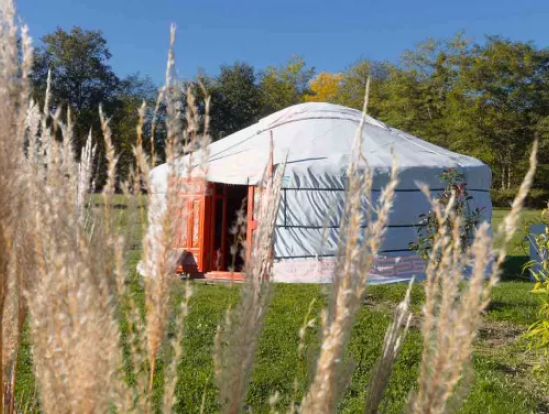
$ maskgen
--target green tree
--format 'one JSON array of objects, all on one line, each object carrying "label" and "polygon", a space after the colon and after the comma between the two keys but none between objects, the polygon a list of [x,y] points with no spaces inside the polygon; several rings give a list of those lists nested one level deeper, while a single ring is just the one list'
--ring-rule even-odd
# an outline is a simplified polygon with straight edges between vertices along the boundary
[{"label": "green tree", "polygon": [[[61,28],[41,38],[43,45],[35,51],[35,60],[33,78],[34,95],[38,100],[43,101],[46,89],[48,71],[51,72],[52,111],[59,106],[63,109],[63,118],[68,107],[71,111],[74,124],[74,142],[76,154],[79,154],[90,130],[98,150],[95,164],[100,166],[103,161],[103,141],[100,131],[98,109],[101,104],[107,116],[111,118],[110,125],[113,132],[113,142],[119,154],[118,172],[121,179],[125,179],[133,162],[132,147],[135,143],[138,110],[144,100],[152,111],[157,91],[151,80],[137,75],[132,75],[120,80],[109,65],[111,55],[106,40],[100,31],[86,30],[75,26],[69,33]],[[97,182],[100,187],[104,177],[99,175]],[[101,167],[97,171],[105,171]]]},{"label": "green tree", "polygon": [[[158,92],[157,87],[149,77],[143,77],[138,74],[133,74],[121,80],[118,93],[110,106],[111,126],[113,133],[113,142],[118,155],[118,174],[121,179],[125,179],[134,163],[133,148],[136,143],[136,126],[139,120],[138,111],[144,101],[147,109],[145,122],[143,126],[144,138],[148,140],[143,143],[146,151],[150,151],[150,147],[148,139],[150,136],[150,121],[154,107]],[[162,135],[162,125],[157,130],[155,135]]]},{"label": "green tree", "polygon": [[[534,182],[534,187],[547,189],[549,181],[549,116],[546,116],[540,120],[535,127],[535,133],[538,138],[538,165],[536,170],[536,174]],[[523,171],[526,166],[526,159],[520,160],[520,170]]]},{"label": "green tree", "polygon": [[[99,105],[103,105],[106,113],[111,115],[118,104],[117,100],[121,90],[121,82],[108,64],[111,57],[106,40],[100,31],[84,30],[79,27],[75,27],[69,32],[59,28],[54,32],[46,35],[41,38],[43,45],[35,50],[35,63],[33,79],[34,94],[39,100],[43,101],[46,89],[47,73],[51,71],[51,90],[53,109],[59,105],[64,109],[70,108],[74,124],[74,142],[76,154],[80,154],[81,149],[87,138],[88,132],[92,129],[98,150],[97,163],[102,163],[103,143],[99,134],[100,129],[98,113]],[[100,187],[103,177],[98,177],[97,183]]]},{"label": "green tree", "polygon": [[456,94],[455,85],[462,62],[470,52],[470,42],[460,33],[450,40],[438,40],[430,39],[419,44],[416,49],[407,51],[402,55],[400,66],[389,71],[389,75],[386,81],[385,98],[380,105],[380,118],[394,126],[438,144],[459,150],[460,125],[453,116],[453,110],[461,105],[461,94]]},{"label": "green tree", "polygon": [[221,66],[219,75],[211,82],[212,108],[212,120],[211,124],[213,137],[215,139],[225,136],[249,126],[258,120],[261,108],[261,96],[259,87],[257,83],[257,78],[254,67],[246,63],[236,62],[232,65],[225,65]]},{"label": "green tree", "polygon": [[69,33],[60,28],[53,33],[45,35],[41,38],[43,46],[37,49],[35,53],[34,84],[37,97],[43,97],[45,90],[48,69],[52,73],[52,94],[58,104],[69,106],[77,116],[87,117],[90,110],[96,112],[100,103],[106,105],[112,102],[119,92],[120,81],[108,64],[111,54],[107,46],[107,42],[100,31],[84,30],[79,27],[74,27]]},{"label": "green tree", "polygon": [[362,59],[349,66],[343,74],[340,87],[335,101],[339,104],[360,110],[362,110],[365,96],[365,89],[368,77],[371,78],[368,113],[374,117],[381,117],[380,107],[382,102],[387,99],[386,92],[387,80],[394,66],[386,62],[371,61]]},{"label": "green tree", "polygon": [[479,138],[487,144],[490,150],[490,159],[486,160],[495,167],[495,178],[501,188],[510,188],[514,186],[522,173],[529,148],[539,124],[549,115],[549,88],[549,49],[538,49],[533,43],[515,42],[495,36],[490,36],[484,45],[475,45],[474,50],[460,70],[457,88],[462,91],[467,103],[458,111],[458,116],[470,125]]},{"label": "green tree", "polygon": [[307,68],[306,64],[302,58],[298,56],[292,56],[285,66],[279,68],[272,66],[268,67],[261,75],[260,84],[262,111],[262,115],[266,115],[296,104],[304,101],[304,96],[310,92],[308,88],[309,82],[314,75],[314,68]]}]

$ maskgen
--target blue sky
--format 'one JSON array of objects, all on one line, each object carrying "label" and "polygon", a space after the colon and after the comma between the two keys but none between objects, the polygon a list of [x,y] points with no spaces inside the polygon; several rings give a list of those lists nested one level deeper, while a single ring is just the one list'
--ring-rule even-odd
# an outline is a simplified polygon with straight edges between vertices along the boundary
[{"label": "blue sky", "polygon": [[111,66],[121,76],[136,72],[149,76],[157,83],[163,82],[170,23],[175,23],[178,28],[176,54],[179,77],[190,78],[201,66],[209,74],[215,74],[220,64],[231,63],[237,60],[249,62],[258,69],[284,63],[291,54],[301,54],[307,63],[320,71],[340,71],[361,57],[382,60],[396,61],[402,52],[428,37],[450,37],[458,31],[464,30],[477,41],[482,41],[485,34],[499,34],[515,40],[531,40],[541,47],[549,46],[549,0],[414,0],[315,0],[254,0],[140,0],[18,0],[17,7],[22,20],[29,25],[31,34],[36,41],[43,35],[53,31],[59,26],[67,30],[76,25],[89,29],[102,29],[112,54]]}]

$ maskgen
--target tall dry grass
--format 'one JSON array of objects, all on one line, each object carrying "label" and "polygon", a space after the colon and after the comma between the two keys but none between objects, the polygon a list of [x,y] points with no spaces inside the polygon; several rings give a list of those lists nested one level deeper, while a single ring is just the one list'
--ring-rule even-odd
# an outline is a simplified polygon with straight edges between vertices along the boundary
[{"label": "tall dry grass", "polygon": [[244,271],[245,275],[245,281],[241,289],[241,300],[235,309],[229,309],[226,314],[224,322],[218,326],[215,341],[214,362],[215,370],[220,396],[220,401],[223,413],[234,414],[241,412],[252,372],[255,352],[268,308],[271,296],[272,260],[272,251],[275,222],[279,205],[281,181],[284,169],[283,165],[273,174],[267,174],[261,185],[257,188],[259,195],[254,213],[258,223],[252,242],[252,251],[251,256],[246,262]]},{"label": "tall dry grass", "polygon": [[[453,222],[452,230],[440,228],[434,242],[427,269],[426,298],[423,313],[422,333],[424,340],[424,346],[417,392],[411,396],[407,410],[414,413],[443,413],[459,404],[459,397],[467,384],[466,376],[473,350],[473,345],[482,320],[482,315],[489,303],[491,290],[498,282],[508,246],[516,230],[521,208],[533,180],[536,167],[537,142],[535,142],[530,158],[530,167],[512,205],[512,209],[500,226],[496,234],[502,241],[499,251],[494,250],[487,223],[482,224],[475,234],[473,242],[464,254],[460,254],[459,225],[459,218],[454,216],[451,201],[445,210],[431,200],[437,218],[441,224],[449,217]],[[428,188],[422,189],[429,197]]]},{"label": "tall dry grass", "polygon": [[[93,185],[92,179],[95,151],[91,133],[78,161],[73,149],[73,126],[70,110],[49,112],[55,98],[48,91],[43,106],[29,98],[28,74],[32,65],[32,51],[26,29],[18,33],[12,1],[1,1],[0,18],[1,40],[0,61],[2,77],[0,113],[2,123],[0,145],[1,152],[0,181],[2,196],[0,241],[2,334],[0,344],[2,359],[2,411],[12,412],[17,408],[14,396],[17,353],[25,320],[29,327],[40,408],[44,412],[107,412],[115,408],[118,412],[153,412],[153,386],[160,347],[169,345],[166,339],[167,322],[170,311],[169,287],[173,278],[173,259],[171,251],[175,231],[174,212],[180,210],[179,193],[185,191],[185,181],[177,180],[168,188],[167,207],[150,217],[156,231],[144,241],[143,259],[149,276],[145,284],[146,311],[144,317],[128,289],[126,264],[127,238],[119,227],[114,202],[117,180],[117,161],[108,116],[98,107],[105,150],[107,178],[100,196],[100,206],[96,209],[88,202]],[[177,177],[176,161],[182,153],[207,147],[207,126],[203,135],[197,135],[198,118],[196,109],[183,128],[175,102],[182,94],[173,76],[173,43],[176,31],[172,29],[166,86],[162,92],[168,113],[167,159],[170,166],[170,176]],[[143,148],[142,127],[144,108],[142,108],[135,149],[136,167],[122,185],[132,216],[141,214],[138,201],[144,184],[147,188],[151,159]],[[189,286],[187,296],[177,317],[176,338],[171,345],[175,360],[181,356],[180,340],[192,290]],[[169,366],[163,379],[165,394],[164,411],[169,412],[175,403],[175,366]],[[22,38],[22,61],[19,60],[17,36]],[[131,349],[129,361],[123,354],[124,345]],[[128,327],[128,335],[122,335],[121,328],[123,321]]]},{"label": "tall dry grass", "polygon": [[[147,213],[139,201],[143,186],[150,191],[149,173],[154,160],[153,136],[143,137],[146,107],[140,108],[134,149],[135,169],[123,180],[116,176],[117,158],[107,115],[98,109],[106,155],[107,179],[98,209],[87,203],[93,185],[95,148],[91,133],[83,152],[76,157],[72,144],[74,137],[70,111],[50,110],[55,99],[47,92],[44,104],[30,100],[29,75],[32,65],[32,45],[26,29],[17,27],[12,0],[0,0],[0,313],[1,317],[0,342],[2,394],[0,414],[23,409],[15,400],[17,360],[24,325],[28,323],[40,409],[44,413],[173,411],[176,401],[177,364],[184,350],[183,342],[192,289],[189,283],[183,303],[175,306],[170,295],[174,267],[173,242],[189,213],[181,195],[193,191],[188,178],[204,180],[208,166],[199,161],[207,158],[209,100],[205,102],[206,116],[200,117],[192,91],[183,91],[174,75],[175,31],[172,27],[166,79],[153,115],[152,133],[161,104],[166,106],[168,184],[164,203],[151,200]],[[521,206],[532,180],[535,163],[535,148],[529,173],[498,236],[504,239],[503,247],[492,262],[493,244],[486,225],[480,227],[470,248],[463,254],[458,240],[459,218],[453,216],[452,203],[445,209],[433,202],[433,209],[440,221],[453,220],[452,232],[441,225],[427,266],[426,299],[421,317],[424,346],[417,391],[410,395],[406,411],[417,413],[444,413],[456,404],[465,381],[476,335],[493,286],[497,283],[506,247],[515,231]],[[313,375],[303,400],[288,407],[289,412],[334,413],[352,373],[346,350],[352,327],[388,221],[397,182],[397,162],[387,174],[388,182],[377,205],[371,205],[372,174],[361,155],[360,140],[361,124],[357,132],[355,157],[348,172],[349,188],[329,306],[321,315],[321,345]],[[255,232],[251,258],[246,264],[240,302],[227,312],[216,333],[214,360],[221,411],[230,414],[244,411],[247,391],[254,366],[254,356],[270,301],[273,235],[283,165],[262,182],[257,212],[259,227]],[[364,411],[377,413],[411,318],[408,292],[388,330],[379,361],[370,378]],[[149,214],[142,258],[146,310],[142,311],[130,291],[126,255],[131,228],[119,229],[113,199],[118,181],[128,202],[132,224],[141,222],[144,214]],[[160,379],[156,366],[163,349],[171,358]],[[168,320],[175,308],[175,335],[168,341]],[[155,405],[154,392],[159,381],[163,392],[160,405]],[[182,114],[178,102],[186,96],[188,111]],[[300,345],[311,322],[306,319],[300,335]],[[279,397],[275,394],[270,402],[273,413]]]},{"label": "tall dry grass", "polygon": [[[15,385],[15,373],[17,369],[17,354],[21,341],[23,324],[27,313],[27,308],[23,293],[29,280],[23,276],[34,267],[34,259],[29,247],[32,243],[33,229],[30,227],[28,209],[25,198],[24,184],[25,176],[18,174],[26,161],[22,150],[24,143],[24,132],[27,126],[25,109],[29,100],[29,76],[31,65],[32,48],[27,28],[23,27],[20,32],[14,22],[15,10],[11,2],[1,2],[0,7],[0,38],[2,42],[0,53],[0,119],[2,126],[0,130],[0,348],[0,378],[3,404],[0,404],[0,412],[4,412],[4,405],[13,406],[13,392]],[[19,60],[18,35],[21,37],[22,66]],[[12,153],[14,147],[20,149]]]},{"label": "tall dry grass", "polygon": [[[330,413],[335,411],[338,400],[349,379],[349,373],[344,365],[344,354],[354,318],[360,306],[360,302],[365,291],[369,273],[375,261],[388,220],[394,197],[394,190],[397,184],[397,164],[395,159],[390,175],[388,183],[382,192],[378,204],[373,206],[371,202],[372,174],[361,154],[360,146],[364,121],[363,117],[357,130],[355,138],[355,157],[349,168],[348,177],[348,187],[343,216],[345,219],[341,226],[336,269],[333,279],[330,307],[324,311],[321,318],[322,328],[322,343],[315,374],[308,392],[303,401],[301,409],[303,413]],[[364,110],[366,112],[368,97],[368,81]],[[367,227],[362,229],[365,222]]]}]

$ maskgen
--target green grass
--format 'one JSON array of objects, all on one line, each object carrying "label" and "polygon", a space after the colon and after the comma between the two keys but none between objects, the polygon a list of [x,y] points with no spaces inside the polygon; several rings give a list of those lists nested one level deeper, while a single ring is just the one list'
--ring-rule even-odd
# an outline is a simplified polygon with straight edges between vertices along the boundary
[{"label": "green grass", "polygon": [[[535,318],[537,299],[529,293],[533,285],[521,277],[521,268],[527,253],[521,241],[526,232],[522,230],[513,243],[511,254],[505,265],[504,282],[495,288],[484,326],[480,333],[473,364],[474,372],[468,395],[459,413],[526,413],[549,412],[543,392],[539,392],[532,369],[532,363],[520,335]],[[256,413],[268,413],[267,399],[277,391],[282,395],[278,409],[283,412],[292,399],[294,378],[299,382],[298,399],[303,395],[319,344],[318,328],[310,330],[307,336],[306,356],[300,361],[297,356],[298,332],[311,302],[314,301],[313,316],[317,316],[327,300],[328,287],[316,285],[280,285],[275,286],[272,301],[255,360],[255,367],[247,401]],[[218,411],[212,363],[213,338],[218,324],[228,306],[235,303],[240,295],[238,286],[195,284],[184,347],[184,357],[178,368],[179,375],[177,412],[198,412],[204,394],[206,403],[205,412],[213,413]],[[404,296],[406,285],[370,286],[354,327],[346,362],[352,373],[351,381],[339,408],[341,413],[357,413],[362,411],[365,398],[365,388],[371,371],[380,353],[385,331],[392,318],[394,307]],[[385,413],[400,413],[407,397],[414,388],[421,356],[422,343],[417,322],[406,339],[385,396]],[[28,340],[22,350],[19,381],[19,394],[32,395],[34,389]],[[423,297],[422,286],[416,285],[413,290],[413,309],[418,315]],[[538,211],[527,211],[522,218],[522,227],[540,215]],[[185,285],[177,283],[173,292],[176,298],[182,298]],[[130,253],[130,262],[135,265],[139,259],[139,250]],[[494,224],[501,220],[504,211],[500,209],[494,211]],[[136,284],[136,297],[142,300],[142,289]]]},{"label": "green grass", "polygon": [[[524,344],[513,337],[501,339],[496,353],[490,350],[490,341],[499,340],[503,330],[510,330],[518,335],[531,320],[533,308],[524,308],[524,303],[533,303],[527,298],[529,286],[525,283],[504,283],[494,291],[494,297],[501,305],[488,311],[488,322],[478,346],[485,350],[474,358],[475,371],[470,393],[460,413],[490,412],[495,413],[519,413],[538,412],[542,402],[535,393],[524,385],[532,381],[529,371],[523,373],[519,383],[514,368],[524,363],[514,357],[517,352],[524,352]],[[317,330],[309,331],[306,356],[301,362],[297,357],[298,331],[311,301],[315,300],[315,317],[327,299],[323,287],[307,285],[277,285],[256,357],[255,368],[247,402],[258,413],[268,412],[268,399],[276,390],[283,396],[278,409],[283,410],[292,399],[294,377],[299,379],[299,398],[302,394],[318,348],[319,335]],[[206,389],[207,412],[217,412],[211,359],[212,347],[216,325],[227,306],[238,298],[238,287],[197,285],[188,324],[188,333],[185,343],[186,355],[178,371],[181,376],[178,391],[180,398],[178,407],[181,412],[197,412],[203,394]],[[360,412],[364,403],[366,386],[371,370],[379,356],[385,331],[392,318],[392,310],[404,293],[403,285],[370,287],[366,301],[357,318],[349,348],[348,364],[353,370],[352,380],[340,407],[340,412],[351,413]],[[414,388],[421,356],[422,343],[417,327],[412,329],[404,345],[385,396],[387,413],[400,413],[410,391]],[[422,295],[421,286],[414,288],[414,300],[417,305]],[[501,329],[491,332],[492,323]],[[501,328],[496,321],[507,321]]]},{"label": "green grass", "polygon": [[[525,209],[522,213],[519,221],[519,225],[517,233],[511,243],[510,249],[507,253],[511,256],[523,256],[528,255],[528,245],[524,240],[528,233],[529,225],[540,222],[541,218],[541,211],[539,210]],[[493,212],[492,225],[495,232],[505,216],[509,211],[509,209],[496,208]]]}]

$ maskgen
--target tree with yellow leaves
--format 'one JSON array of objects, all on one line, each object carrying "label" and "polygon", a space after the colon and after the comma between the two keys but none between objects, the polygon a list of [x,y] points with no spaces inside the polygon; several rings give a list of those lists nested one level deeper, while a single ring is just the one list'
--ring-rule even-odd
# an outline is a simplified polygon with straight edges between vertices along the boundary
[{"label": "tree with yellow leaves", "polygon": [[304,100],[307,102],[323,102],[338,103],[338,96],[343,78],[343,74],[337,73],[321,72],[310,82],[309,87],[312,93],[304,96]]}]

